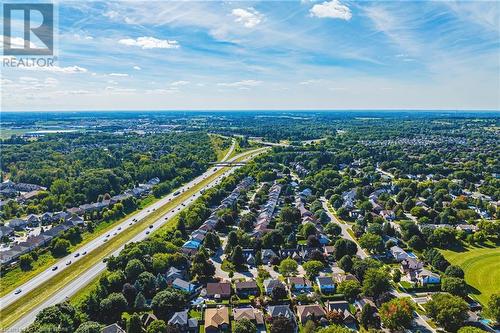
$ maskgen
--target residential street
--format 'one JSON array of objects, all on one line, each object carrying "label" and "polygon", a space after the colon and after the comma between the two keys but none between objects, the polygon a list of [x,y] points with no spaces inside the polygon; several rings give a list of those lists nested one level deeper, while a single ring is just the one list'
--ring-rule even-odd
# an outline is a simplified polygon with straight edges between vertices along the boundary
[{"label": "residential street", "polygon": [[358,256],[364,259],[368,257],[368,254],[364,251],[353,237],[348,233],[349,225],[340,222],[332,213],[328,207],[326,198],[322,197],[321,196],[321,201],[323,205],[323,207],[327,214],[333,222],[337,224],[341,227],[342,231],[341,233],[342,237],[350,240],[356,243],[358,248],[357,253]]}]

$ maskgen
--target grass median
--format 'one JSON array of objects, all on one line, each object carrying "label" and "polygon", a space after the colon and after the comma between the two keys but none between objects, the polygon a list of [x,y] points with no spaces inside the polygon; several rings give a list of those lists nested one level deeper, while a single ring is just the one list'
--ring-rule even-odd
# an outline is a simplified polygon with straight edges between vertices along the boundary
[{"label": "grass median", "polygon": [[[53,294],[77,277],[111,254],[135,236],[140,232],[145,230],[147,226],[155,222],[162,216],[180,204],[205,186],[209,184],[219,176],[225,172],[228,168],[220,168],[216,172],[188,190],[175,197],[170,201],[135,224],[124,230],[115,237],[104,243],[81,259],[77,263],[67,268],[54,276],[6,307],[1,310],[0,315],[0,330],[4,330],[29,313],[35,308],[46,300]],[[256,151],[250,151],[238,157],[235,161],[240,161]],[[171,223],[175,220],[170,218],[165,225]]]}]

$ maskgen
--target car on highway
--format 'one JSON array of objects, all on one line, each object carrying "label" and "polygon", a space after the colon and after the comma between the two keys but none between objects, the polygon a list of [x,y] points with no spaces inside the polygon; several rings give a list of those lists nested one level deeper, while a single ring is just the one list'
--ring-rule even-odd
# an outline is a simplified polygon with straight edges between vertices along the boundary
[{"label": "car on highway", "polygon": [[73,256],[76,258],[78,258],[80,255],[80,253],[77,253]]},{"label": "car on highway", "polygon": [[150,232],[151,231],[146,231],[146,235],[148,235]]},{"label": "car on highway", "polygon": [[109,239],[105,238],[104,241],[105,242]]},{"label": "car on highway", "polygon": [[86,255],[87,253],[85,250],[83,253],[82,251],[82,255]]},{"label": "car on highway", "polygon": [[118,228],[117,230],[121,230],[123,228],[119,227]]},{"label": "car on highway", "polygon": [[72,260],[66,262],[66,264],[67,266],[71,264],[72,262],[70,261]]},{"label": "car on highway", "polygon": [[52,266],[52,271],[54,271],[58,269],[58,266],[54,266],[53,268]]},{"label": "car on highway", "polygon": [[113,235],[117,235],[117,232],[114,232]]},{"label": "car on highway", "polygon": [[149,225],[150,230],[152,227],[153,229],[153,225]]},{"label": "car on highway", "polygon": [[17,289],[16,291],[15,289],[15,293],[16,295],[22,292],[22,290],[21,289]]},{"label": "car on highway", "polygon": [[172,194],[175,196],[176,196],[180,194],[180,191],[177,191]]},{"label": "car on highway", "polygon": [[129,225],[132,225],[134,223],[130,222]]}]

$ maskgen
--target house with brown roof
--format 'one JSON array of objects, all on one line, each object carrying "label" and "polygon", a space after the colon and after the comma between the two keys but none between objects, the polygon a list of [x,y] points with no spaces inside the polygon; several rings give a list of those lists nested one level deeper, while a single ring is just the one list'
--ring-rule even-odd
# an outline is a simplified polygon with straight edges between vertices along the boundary
[{"label": "house with brown roof", "polygon": [[260,325],[264,325],[264,318],[262,312],[250,306],[246,307],[240,308],[233,308],[233,317],[235,321],[239,321],[240,320],[245,319],[249,320],[253,322],[258,326]]},{"label": "house with brown roof", "polygon": [[308,305],[297,305],[296,312],[297,310],[297,315],[302,324],[303,323],[307,322],[306,321],[310,319],[316,321],[324,317],[325,317],[326,313],[322,306],[318,304],[310,304]]},{"label": "house with brown roof", "polygon": [[309,292],[312,291],[312,283],[307,278],[303,277],[289,277],[288,280],[288,284],[290,288],[291,291],[305,292]]},{"label": "house with brown roof", "polygon": [[334,311],[339,313],[343,315],[343,323],[348,324],[353,323],[357,320],[356,319],[352,313],[350,311],[348,302],[343,300],[339,300],[341,301],[330,301],[326,303],[326,307],[328,311]]},{"label": "house with brown roof", "polygon": [[231,294],[231,284],[228,282],[218,282],[216,283],[207,283],[206,291],[206,295],[208,298],[219,299],[226,299],[230,298]]},{"label": "house with brown roof", "polygon": [[243,281],[239,282],[235,282],[235,290],[238,296],[249,297],[247,296],[253,295],[255,295],[254,296],[259,294],[259,289],[256,282],[254,281]]},{"label": "house with brown roof", "polygon": [[214,308],[209,308],[205,309],[204,317],[205,327],[205,332],[210,333],[216,333],[224,331],[228,331],[230,327],[229,312],[229,308],[225,306],[221,306]]}]

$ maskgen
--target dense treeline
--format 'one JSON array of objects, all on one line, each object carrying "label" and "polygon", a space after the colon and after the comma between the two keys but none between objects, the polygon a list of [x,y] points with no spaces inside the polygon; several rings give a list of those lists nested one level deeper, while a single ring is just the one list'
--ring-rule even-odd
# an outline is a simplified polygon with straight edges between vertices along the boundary
[{"label": "dense treeline", "polygon": [[[121,135],[102,133],[95,134],[75,134],[51,135],[35,141],[17,140],[15,144],[2,143],[2,171],[11,181],[36,184],[48,188],[28,203],[26,212],[32,213],[57,210],[98,200],[105,194],[115,195],[155,177],[159,178],[161,182],[169,182],[175,179],[177,184],[203,171],[216,157],[209,138],[205,133],[175,133],[139,135],[134,133]],[[7,207],[10,217],[23,213],[19,207]],[[176,184],[168,183],[169,189]],[[157,195],[162,191],[157,190]],[[16,205],[13,201],[10,205]]]}]

